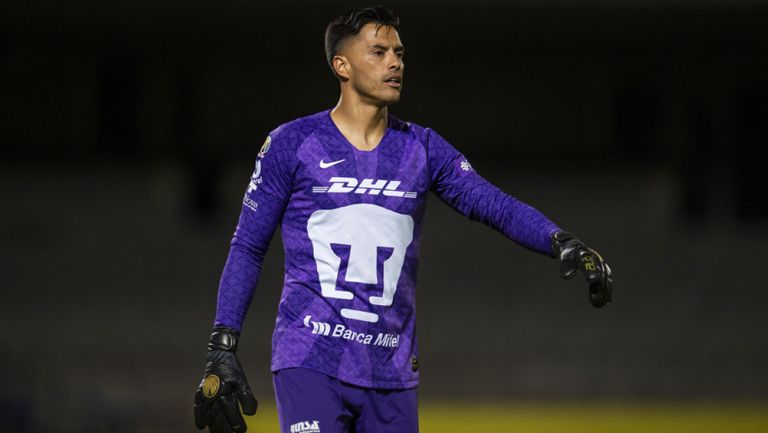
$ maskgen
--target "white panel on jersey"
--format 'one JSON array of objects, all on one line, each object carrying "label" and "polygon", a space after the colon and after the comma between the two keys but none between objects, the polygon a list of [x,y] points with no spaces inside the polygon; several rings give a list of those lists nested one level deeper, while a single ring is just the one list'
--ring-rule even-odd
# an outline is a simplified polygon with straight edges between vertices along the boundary
[{"label": "white panel on jersey", "polygon": [[[374,305],[391,306],[394,298],[405,257],[406,250],[413,238],[414,223],[411,216],[398,213],[374,204],[355,204],[335,209],[315,211],[309,218],[307,228],[309,237],[313,245],[313,251],[318,271],[322,293],[325,297],[350,300],[354,297],[350,291],[337,290],[336,286],[341,260],[332,250],[331,244],[347,245],[351,249],[345,277],[346,281],[377,285],[377,269],[378,247],[390,248],[392,252],[383,264],[383,292],[381,296],[370,296],[369,301]],[[345,317],[358,320],[375,321],[365,314],[348,313]],[[349,312],[357,310],[345,309]]]},{"label": "white panel on jersey", "polygon": [[350,319],[369,322],[377,323],[379,317],[377,314],[358,310],[352,309],[343,308],[340,312],[343,317]]}]

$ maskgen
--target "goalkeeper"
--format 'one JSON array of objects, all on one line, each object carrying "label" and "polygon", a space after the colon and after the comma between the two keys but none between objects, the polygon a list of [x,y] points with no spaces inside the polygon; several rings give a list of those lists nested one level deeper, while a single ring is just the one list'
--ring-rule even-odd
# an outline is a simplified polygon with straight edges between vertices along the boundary
[{"label": "goalkeeper", "polygon": [[416,389],[419,379],[419,356],[415,328],[415,290],[420,241],[428,191],[462,214],[490,226],[523,247],[560,260],[562,276],[568,278],[580,270],[588,282],[588,300],[597,308],[611,301],[611,271],[600,255],[530,206],[500,191],[478,174],[463,155],[432,129],[400,120],[389,113],[387,107],[399,101],[404,81],[404,48],[398,32],[399,20],[392,12],[379,6],[360,8],[329,23],[325,37],[326,59],[341,88],[336,107],[286,123],[272,131],[259,151],[219,286],[215,323],[209,342],[207,364],[195,397],[194,417],[197,427],[219,433],[247,431],[242,414],[254,414],[257,405],[236,355],[243,321],[258,281],[263,259],[274,231],[280,225],[285,253],[285,277],[273,336],[271,371],[282,433],[412,433],[418,431]]}]

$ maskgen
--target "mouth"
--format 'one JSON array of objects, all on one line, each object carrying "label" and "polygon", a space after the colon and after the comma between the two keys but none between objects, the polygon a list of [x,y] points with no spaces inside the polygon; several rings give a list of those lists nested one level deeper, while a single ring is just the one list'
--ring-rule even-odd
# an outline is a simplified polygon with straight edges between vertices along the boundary
[{"label": "mouth", "polygon": [[383,82],[390,87],[398,89],[401,88],[402,84],[402,76],[395,76],[388,78]]}]

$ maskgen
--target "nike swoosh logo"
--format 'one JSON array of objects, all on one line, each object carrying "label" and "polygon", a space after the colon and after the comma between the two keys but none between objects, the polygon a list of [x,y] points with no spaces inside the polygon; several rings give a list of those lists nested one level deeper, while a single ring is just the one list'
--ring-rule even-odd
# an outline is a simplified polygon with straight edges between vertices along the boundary
[{"label": "nike swoosh logo", "polygon": [[341,163],[345,161],[345,159],[329,162],[324,162],[321,158],[321,160],[319,163],[320,168],[324,169],[335,165]]}]

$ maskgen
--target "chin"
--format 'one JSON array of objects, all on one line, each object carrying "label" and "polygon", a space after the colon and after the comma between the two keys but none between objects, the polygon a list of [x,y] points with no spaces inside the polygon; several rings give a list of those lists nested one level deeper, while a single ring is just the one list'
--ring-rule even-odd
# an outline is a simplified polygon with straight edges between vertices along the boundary
[{"label": "chin", "polygon": [[393,95],[383,95],[379,99],[381,105],[384,106],[392,105],[400,101],[400,93],[398,92],[397,94]]}]

